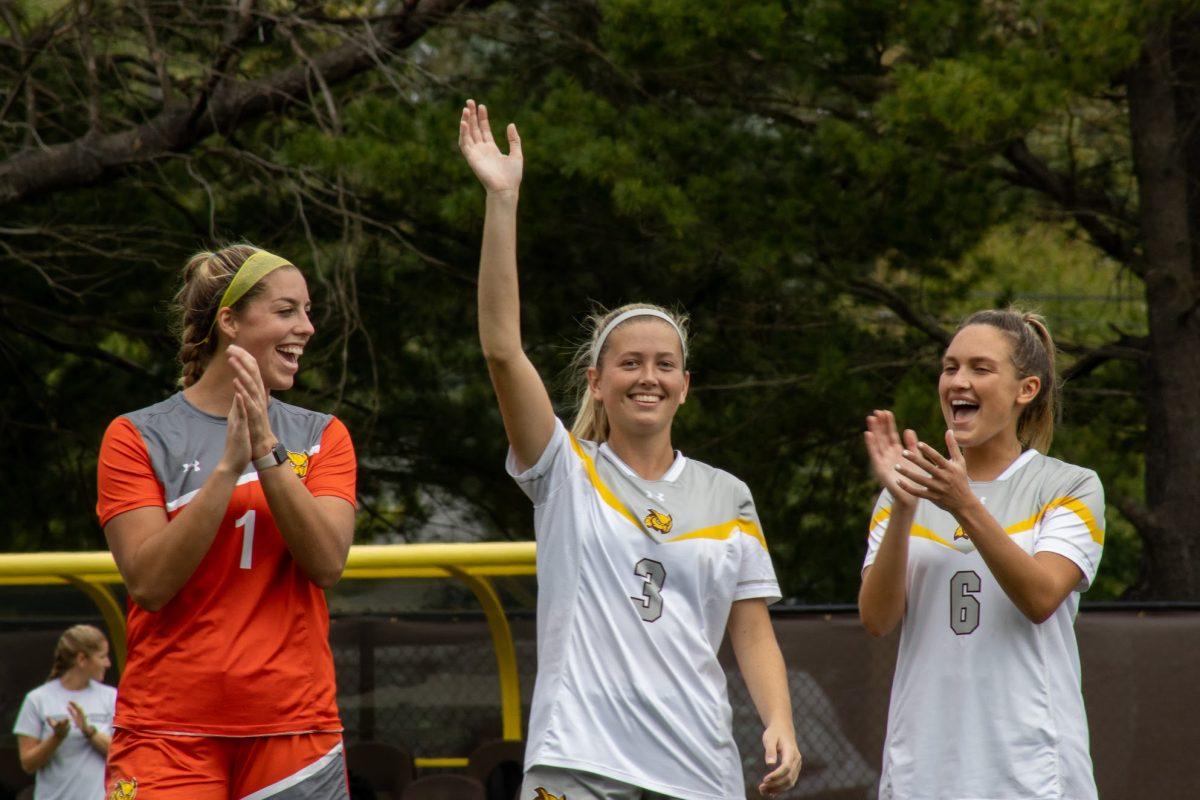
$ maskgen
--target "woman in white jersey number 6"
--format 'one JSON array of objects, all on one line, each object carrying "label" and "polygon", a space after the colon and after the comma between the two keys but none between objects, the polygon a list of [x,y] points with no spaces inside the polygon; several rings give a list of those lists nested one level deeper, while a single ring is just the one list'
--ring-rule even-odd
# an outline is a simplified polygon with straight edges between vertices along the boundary
[{"label": "woman in white jersey number 6", "polygon": [[867,419],[866,445],[874,471],[884,488],[873,515],[859,601],[862,622],[872,634],[883,635],[902,622],[902,634],[891,698],[879,798],[925,798],[929,800],[1094,800],[1097,795],[1092,773],[1078,653],[1073,627],[1080,595],[1094,579],[1104,540],[1104,493],[1095,472],[1045,456],[1052,437],[1057,398],[1053,343],[1041,317],[1009,309],[977,312],[961,325],[944,353],[938,393],[945,421],[947,457],[906,430],[901,437],[891,412],[877,411]]},{"label": "woman in white jersey number 6", "polygon": [[572,433],[556,418],[546,388],[521,346],[516,258],[516,210],[523,163],[516,127],[508,125],[509,155],[503,155],[493,140],[484,106],[466,102],[458,138],[465,157],[487,191],[479,286],[479,333],[510,445],[508,469],[534,503],[538,556],[538,672],[533,700],[521,798],[730,800],[746,796],[741,764],[733,738],[725,677],[715,655],[727,628],[742,672],[765,727],[766,774],[758,789],[768,796],[791,787],[800,769],[784,666],[766,608],[780,593],[748,488],[733,476],[683,457],[671,448],[670,428],[676,409],[687,397],[686,342],[680,321],[660,308],[639,304],[604,315],[582,360],[587,382]]}]

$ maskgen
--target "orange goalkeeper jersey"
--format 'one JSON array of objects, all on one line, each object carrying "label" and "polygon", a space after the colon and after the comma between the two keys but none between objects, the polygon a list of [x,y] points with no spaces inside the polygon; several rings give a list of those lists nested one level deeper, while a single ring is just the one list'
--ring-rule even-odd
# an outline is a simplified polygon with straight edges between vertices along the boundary
[{"label": "orange goalkeeper jersey", "polygon": [[[240,478],[210,549],[180,591],[156,613],[128,601],[127,664],[119,686],[115,726],[133,730],[220,736],[256,736],[317,731],[340,731],[332,657],[328,642],[329,617],[324,594],[293,560],[277,527],[252,465]],[[184,511],[224,454],[226,419],[199,411],[179,393],[163,402],[114,419],[104,437],[99,457],[97,511],[102,526],[123,512],[147,506],[164,507],[170,519]],[[268,410],[273,433],[289,450],[290,465],[314,496],[335,496],[355,504],[356,459],[349,434],[339,419],[272,400]]]}]

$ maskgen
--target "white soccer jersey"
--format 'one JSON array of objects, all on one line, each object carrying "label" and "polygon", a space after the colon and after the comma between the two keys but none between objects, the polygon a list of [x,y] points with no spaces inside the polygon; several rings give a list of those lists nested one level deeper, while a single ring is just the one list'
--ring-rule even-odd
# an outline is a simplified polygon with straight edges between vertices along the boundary
[{"label": "white soccer jersey", "polygon": [[535,505],[538,585],[538,670],[530,718],[526,768],[541,765],[591,772],[684,800],[728,800],[745,797],[741,765],[733,738],[725,675],[716,657],[733,601],[751,598],[779,599],[779,588],[748,487],[732,475],[679,455],[661,480],[642,480],[605,445],[577,440],[559,422],[538,464],[518,475],[511,452],[507,468]]},{"label": "white soccer jersey", "polygon": [[[1089,752],[1087,723],[1081,690],[1081,671],[1073,625],[1081,593],[1091,584],[1101,557],[1104,534],[1103,488],[1094,472],[1028,450],[994,481],[971,482],[971,488],[1014,541],[1029,553],[1054,552],[1077,564],[1085,577],[1048,620],[1035,625],[1012,603],[952,516],[926,500],[919,501],[910,537],[907,571],[907,603],[891,697],[879,797],[884,800],[1089,800],[1097,798]],[[892,499],[885,490],[872,517],[865,567],[873,563],[887,525]]]}]

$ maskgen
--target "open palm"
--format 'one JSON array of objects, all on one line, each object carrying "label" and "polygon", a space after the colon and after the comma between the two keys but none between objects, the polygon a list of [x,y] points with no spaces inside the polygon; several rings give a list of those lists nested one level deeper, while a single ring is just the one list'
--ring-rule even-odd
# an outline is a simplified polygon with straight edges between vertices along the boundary
[{"label": "open palm", "polygon": [[462,114],[459,133],[459,146],[468,163],[488,192],[516,191],[520,185],[523,168],[523,159],[520,140],[515,124],[510,123],[507,127],[507,136],[509,144],[509,155],[504,155],[499,149],[492,134],[485,105],[476,106],[474,100],[468,100]]}]

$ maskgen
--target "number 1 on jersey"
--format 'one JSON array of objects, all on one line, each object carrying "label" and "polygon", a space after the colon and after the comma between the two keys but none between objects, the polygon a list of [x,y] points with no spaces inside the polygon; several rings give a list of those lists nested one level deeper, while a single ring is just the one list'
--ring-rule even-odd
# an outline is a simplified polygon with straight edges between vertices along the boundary
[{"label": "number 1 on jersey", "polygon": [[630,596],[640,616],[646,622],[653,622],[661,617],[663,605],[661,590],[665,582],[666,575],[665,569],[660,562],[645,558],[635,564],[634,574],[645,579],[642,588],[642,597]]},{"label": "number 1 on jersey", "polygon": [[248,510],[242,517],[235,521],[235,528],[243,528],[243,536],[241,556],[239,566],[242,569],[250,569],[252,565],[253,544],[255,520],[255,510]]}]

